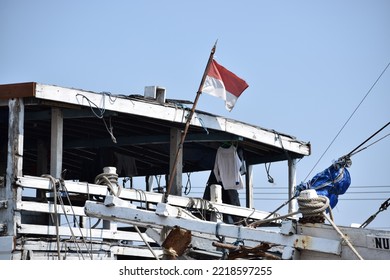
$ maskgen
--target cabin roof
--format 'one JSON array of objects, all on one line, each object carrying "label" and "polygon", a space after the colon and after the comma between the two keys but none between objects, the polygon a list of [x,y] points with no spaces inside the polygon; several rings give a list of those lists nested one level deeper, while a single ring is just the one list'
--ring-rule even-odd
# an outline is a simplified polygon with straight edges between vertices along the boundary
[{"label": "cabin roof", "polygon": [[[25,113],[24,120],[24,169],[33,175],[36,168],[37,152],[39,145],[50,145],[51,116],[52,108],[61,108],[64,120],[63,127],[63,168],[68,170],[70,178],[79,178],[85,176],[85,168],[94,165],[100,159],[97,155],[119,155],[124,159],[133,159],[137,167],[137,175],[141,176],[148,175],[169,174],[171,128],[183,129],[192,104],[190,101],[166,99],[162,102],[152,98],[147,98],[143,95],[115,95],[103,92],[94,92],[78,89],[30,82],[0,85],[0,131],[7,131],[8,123],[8,98],[24,98]],[[299,140],[290,135],[202,111],[196,110],[190,125],[183,149],[183,172],[191,172],[209,170],[213,168],[216,151],[221,144],[228,141],[241,149],[246,162],[251,165],[299,158],[310,155],[310,144]],[[2,144],[6,143],[6,133],[1,133],[0,140]]]}]

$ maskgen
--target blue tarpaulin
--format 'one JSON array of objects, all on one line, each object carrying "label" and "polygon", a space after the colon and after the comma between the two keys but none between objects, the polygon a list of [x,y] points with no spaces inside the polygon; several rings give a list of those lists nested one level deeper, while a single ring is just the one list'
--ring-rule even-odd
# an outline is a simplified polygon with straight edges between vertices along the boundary
[{"label": "blue tarpaulin", "polygon": [[338,202],[338,196],[344,194],[347,190],[351,183],[351,179],[349,171],[347,169],[351,164],[350,159],[342,158],[323,171],[317,174],[309,181],[305,183],[302,183],[296,187],[296,195],[299,195],[300,192],[307,189],[312,189],[316,190],[317,194],[319,195],[328,197],[330,206],[333,209]]}]

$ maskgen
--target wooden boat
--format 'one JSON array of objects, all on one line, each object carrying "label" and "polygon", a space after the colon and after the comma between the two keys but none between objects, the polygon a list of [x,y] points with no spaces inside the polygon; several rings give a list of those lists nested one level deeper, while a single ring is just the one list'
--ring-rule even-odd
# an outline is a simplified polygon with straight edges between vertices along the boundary
[{"label": "wooden boat", "polygon": [[[116,259],[374,259],[390,259],[390,231],[336,226],[324,213],[325,221],[303,223],[296,204],[295,187],[296,160],[310,155],[310,144],[283,133],[197,110],[191,120],[187,136],[177,161],[175,157],[191,102],[167,99],[165,89],[157,86],[145,87],[145,95],[127,95],[96,92],[30,82],[0,85],[0,174],[4,174],[0,181],[0,259],[16,260],[87,259],[97,260]],[[205,184],[210,190],[208,198],[187,196],[183,192],[183,173],[212,172],[218,148],[224,143],[230,143],[242,152],[241,157],[244,168],[245,205],[233,205],[222,200],[224,188],[217,183]],[[285,161],[289,180],[287,192],[290,215],[285,216],[254,209],[252,171],[254,165]],[[165,184],[160,181],[157,188],[153,188],[152,179],[165,179]],[[165,192],[168,179],[173,182],[170,192]],[[140,178],[144,179],[143,185],[135,182]],[[169,177],[174,166],[177,172]]]}]

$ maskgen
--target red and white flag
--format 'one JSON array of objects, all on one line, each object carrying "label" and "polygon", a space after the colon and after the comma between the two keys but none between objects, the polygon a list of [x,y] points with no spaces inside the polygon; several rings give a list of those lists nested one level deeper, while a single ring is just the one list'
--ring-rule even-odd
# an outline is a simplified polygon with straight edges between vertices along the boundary
[{"label": "red and white flag", "polygon": [[219,64],[213,59],[211,63],[205,80],[203,85],[202,92],[218,97],[225,100],[225,106],[227,110],[231,111],[233,108],[238,98],[242,93],[249,85],[242,79]]}]

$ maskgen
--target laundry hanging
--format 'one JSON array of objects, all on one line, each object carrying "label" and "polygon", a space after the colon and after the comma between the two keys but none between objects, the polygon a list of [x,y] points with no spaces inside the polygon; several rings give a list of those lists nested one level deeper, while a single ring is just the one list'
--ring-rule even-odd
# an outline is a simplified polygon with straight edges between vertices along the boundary
[{"label": "laundry hanging", "polygon": [[222,183],[223,188],[227,190],[232,189],[238,190],[243,188],[244,184],[241,171],[242,162],[237,153],[237,149],[234,145],[230,145],[232,146],[226,148],[222,147],[222,146],[218,148],[216,155],[214,167],[213,171],[218,182]]}]

